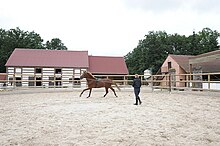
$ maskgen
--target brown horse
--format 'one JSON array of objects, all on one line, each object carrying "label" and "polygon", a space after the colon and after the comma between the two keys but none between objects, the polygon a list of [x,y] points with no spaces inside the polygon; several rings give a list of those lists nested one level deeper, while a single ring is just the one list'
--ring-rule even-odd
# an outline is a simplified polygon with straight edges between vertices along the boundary
[{"label": "brown horse", "polygon": [[118,84],[114,83],[111,79],[96,79],[90,72],[86,71],[84,71],[84,72],[80,77],[80,79],[86,78],[87,82],[88,88],[85,89],[81,92],[80,96],[81,98],[81,94],[82,95],[84,91],[89,90],[90,90],[89,95],[87,98],[90,97],[92,89],[93,88],[98,88],[105,87],[106,92],[104,96],[104,97],[108,94],[108,90],[109,88],[113,91],[115,96],[117,97],[115,90],[113,89],[111,85],[114,84],[118,89],[120,92],[120,88],[117,85]]}]

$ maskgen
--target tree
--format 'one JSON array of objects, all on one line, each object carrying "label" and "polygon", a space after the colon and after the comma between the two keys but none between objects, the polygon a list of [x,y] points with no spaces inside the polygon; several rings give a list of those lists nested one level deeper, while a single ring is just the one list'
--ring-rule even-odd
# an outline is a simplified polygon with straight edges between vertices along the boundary
[{"label": "tree", "polygon": [[213,31],[209,28],[204,28],[202,31],[198,32],[197,38],[198,40],[198,48],[201,50],[196,54],[200,54],[205,53],[219,49],[218,42],[218,37],[220,36],[220,32],[219,34],[216,30],[214,31]]},{"label": "tree", "polygon": [[6,53],[7,55],[7,51],[5,48],[4,50],[6,38],[6,31],[2,29],[0,29],[0,72],[4,72],[4,66],[7,60],[7,56]]},{"label": "tree", "polygon": [[187,45],[186,46],[187,42],[187,37],[185,35],[181,36],[181,35],[175,33],[175,34],[169,36],[168,40],[169,44],[169,54],[185,55],[188,54]]},{"label": "tree", "polygon": [[[132,52],[127,55],[126,55],[125,59],[128,67],[129,73],[132,74],[138,73],[139,74],[143,74],[144,70],[151,68],[149,69],[151,69],[153,73],[157,72],[158,68],[166,57],[167,55],[170,51],[169,49],[171,48],[169,42],[169,41],[167,38],[169,37],[167,33],[163,31],[159,31],[155,32],[154,31],[150,31],[146,36],[145,34],[145,39],[141,40],[140,40],[138,45]],[[128,60],[131,59],[132,61]]]},{"label": "tree", "polygon": [[128,67],[129,73],[132,74],[138,73],[139,74],[143,74],[144,70],[148,69],[152,69],[151,70],[153,74],[157,73],[162,65],[162,64],[166,58],[169,54],[184,55],[196,55],[200,54],[219,49],[218,42],[219,33],[208,28],[204,28],[202,31],[197,34],[194,31],[192,35],[191,35],[187,37],[184,35],[183,36],[176,34],[176,33],[172,35],[168,34],[164,31],[155,31],[157,32],[152,31],[148,32],[148,33],[143,40],[140,40],[137,46],[133,51],[128,53],[125,57],[125,60]]},{"label": "tree", "polygon": [[[43,43],[43,39],[40,37],[41,36],[33,31],[32,32],[24,31],[18,28],[18,27],[15,29],[11,29],[7,31],[3,29],[0,29],[0,72],[6,72],[4,64],[5,65],[12,52],[13,52],[15,48],[22,48],[41,49],[46,49],[45,46],[47,46]],[[60,39],[56,38],[57,39],[52,39],[50,43],[48,40],[48,44],[51,44],[50,49],[60,49],[67,50],[67,49],[61,41]]]},{"label": "tree", "polygon": [[51,50],[67,50],[67,47],[65,46],[64,45],[60,39],[58,38],[54,38],[50,41],[47,41],[45,45],[46,49]]},{"label": "tree", "polygon": [[8,59],[11,54],[15,48],[36,48],[34,49],[44,48],[42,43],[43,41],[43,39],[41,39],[40,35],[34,32],[35,31],[30,32],[21,30],[17,27],[16,29],[11,29],[7,31],[6,31],[2,29],[0,31],[0,51],[1,55],[0,62],[1,62],[0,67],[0,72],[5,72],[5,66],[4,66]]}]

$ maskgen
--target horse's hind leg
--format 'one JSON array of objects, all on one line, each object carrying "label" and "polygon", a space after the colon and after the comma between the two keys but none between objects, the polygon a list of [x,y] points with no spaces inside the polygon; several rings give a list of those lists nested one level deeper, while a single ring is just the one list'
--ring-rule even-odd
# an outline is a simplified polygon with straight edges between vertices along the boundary
[{"label": "horse's hind leg", "polygon": [[90,89],[90,92],[89,97],[91,93],[91,89],[89,88],[87,88],[85,89],[81,92],[80,96],[81,98],[81,96],[84,92],[85,91]]},{"label": "horse's hind leg", "polygon": [[115,90],[111,87],[110,88],[114,93],[115,96],[118,97],[116,94]]},{"label": "horse's hind leg", "polygon": [[105,87],[106,93],[104,96],[105,97],[108,93],[108,89],[109,88]]}]

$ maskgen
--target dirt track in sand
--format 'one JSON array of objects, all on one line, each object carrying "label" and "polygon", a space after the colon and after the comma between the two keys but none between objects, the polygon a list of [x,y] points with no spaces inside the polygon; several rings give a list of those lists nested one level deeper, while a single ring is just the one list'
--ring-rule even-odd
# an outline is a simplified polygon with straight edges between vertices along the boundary
[{"label": "dirt track in sand", "polygon": [[167,92],[142,92],[141,97],[144,104],[137,106],[133,105],[134,100],[132,90],[121,92],[117,92],[119,96],[117,99],[110,91],[106,98],[102,97],[104,93],[100,90],[94,91],[91,98],[85,98],[88,92],[84,93],[83,97],[79,98],[80,90],[75,90],[71,92],[51,92],[49,89],[48,92],[10,92],[13,94],[0,94],[0,144],[3,145],[86,145],[139,145],[147,146],[145,145],[199,145],[220,145],[220,98],[219,94],[200,93],[196,94],[189,92],[175,92],[170,94]]}]

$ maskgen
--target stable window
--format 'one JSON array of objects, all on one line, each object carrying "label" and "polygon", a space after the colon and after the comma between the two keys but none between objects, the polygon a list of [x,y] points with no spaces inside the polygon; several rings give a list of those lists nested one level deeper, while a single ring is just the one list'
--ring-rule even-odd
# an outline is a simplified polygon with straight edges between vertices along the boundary
[{"label": "stable window", "polygon": [[42,78],[40,77],[36,77],[36,86],[42,86]]},{"label": "stable window", "polygon": [[61,86],[62,85],[61,78],[57,77],[59,78],[56,78],[55,85],[57,86]]},{"label": "stable window", "polygon": [[29,78],[28,86],[34,86],[34,80],[35,82],[34,77],[31,76],[27,77]]},{"label": "stable window", "polygon": [[42,73],[42,68],[35,68],[35,73]]},{"label": "stable window", "polygon": [[49,86],[54,86],[54,77],[49,77]]},{"label": "stable window", "polygon": [[168,62],[168,69],[172,68],[171,62]]},{"label": "stable window", "polygon": [[55,74],[61,74],[62,72],[62,70],[60,69],[55,69]]},{"label": "stable window", "polygon": [[69,78],[69,83],[73,83],[73,78]]},{"label": "stable window", "polygon": [[80,78],[74,78],[74,85],[80,85]]},{"label": "stable window", "polygon": [[16,77],[16,86],[22,86],[21,77]]},{"label": "stable window", "polygon": [[13,78],[11,76],[9,79],[10,82],[9,83],[12,87],[13,83]]},{"label": "stable window", "polygon": [[15,68],[15,73],[21,73],[22,71],[22,69],[20,68]]}]

